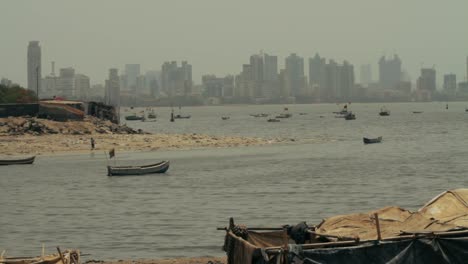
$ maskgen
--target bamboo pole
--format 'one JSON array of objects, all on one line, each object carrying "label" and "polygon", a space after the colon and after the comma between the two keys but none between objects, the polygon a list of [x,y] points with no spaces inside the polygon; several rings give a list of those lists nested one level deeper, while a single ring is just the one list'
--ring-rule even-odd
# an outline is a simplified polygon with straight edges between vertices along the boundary
[{"label": "bamboo pole", "polygon": [[382,238],[381,235],[380,226],[379,222],[378,213],[375,213],[374,215],[376,223],[377,235],[377,239],[379,242]]},{"label": "bamboo pole", "polygon": [[59,247],[57,245],[57,249],[63,264],[66,264],[65,260],[63,256]]}]

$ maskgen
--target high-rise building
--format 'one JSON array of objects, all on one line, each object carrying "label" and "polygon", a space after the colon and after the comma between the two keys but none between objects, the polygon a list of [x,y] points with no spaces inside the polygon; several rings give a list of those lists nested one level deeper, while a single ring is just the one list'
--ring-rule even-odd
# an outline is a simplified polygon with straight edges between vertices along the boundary
[{"label": "high-rise building", "polygon": [[161,73],[161,86],[162,90],[168,97],[175,96],[186,96],[192,94],[193,81],[192,80],[192,65],[188,64],[187,61],[182,61],[182,64],[179,68],[176,61],[170,62],[164,62],[162,66]]},{"label": "high-rise building", "polygon": [[202,78],[202,83],[204,91],[203,94],[206,97],[216,97],[220,98],[225,97],[229,97],[233,96],[234,80],[234,76],[230,75],[220,78],[213,75],[203,75]]},{"label": "high-rise building", "polygon": [[55,95],[63,97],[68,98],[74,97],[76,95],[75,90],[75,84],[74,80],[75,76],[75,69],[71,67],[67,67],[69,68],[61,68],[59,74],[58,78],[56,80],[56,93]]},{"label": "high-rise building", "polygon": [[266,81],[276,81],[278,78],[278,60],[277,56],[267,55],[269,54],[264,54],[264,65],[263,69],[264,69],[263,79]]},{"label": "high-rise building", "polygon": [[445,75],[444,76],[444,81],[443,85],[444,91],[450,94],[454,94],[456,91],[457,86],[456,75],[454,74],[447,74]]},{"label": "high-rise building", "polygon": [[28,46],[27,55],[27,66],[28,84],[27,88],[31,90],[40,92],[41,86],[40,79],[41,81],[41,49],[39,45],[39,41],[30,41]]},{"label": "high-rise building", "polygon": [[285,67],[287,78],[290,83],[291,95],[294,96],[300,96],[305,94],[304,71],[304,59],[293,53],[285,59],[285,63],[286,67]]},{"label": "high-rise building", "polygon": [[371,65],[369,64],[365,64],[360,66],[360,84],[365,86],[371,83],[372,81],[372,76]]},{"label": "high-rise building", "polygon": [[75,92],[75,97],[82,100],[88,99],[90,95],[90,78],[87,76],[83,74],[76,74],[74,78]]},{"label": "high-rise building", "polygon": [[417,81],[417,89],[420,90],[425,90],[433,92],[436,90],[436,73],[435,69],[431,68],[422,68],[421,70],[421,74]]},{"label": "high-rise building", "polygon": [[135,90],[136,88],[137,82],[137,78],[140,74],[140,64],[126,64],[125,67],[125,74],[127,78],[127,81],[126,86],[127,90]]},{"label": "high-rise building", "polygon": [[251,57],[250,55],[251,74],[252,80],[254,84],[254,97],[259,98],[259,97],[263,97],[263,92],[262,90],[264,78],[264,65],[263,56],[261,55],[252,55]]},{"label": "high-rise building", "polygon": [[396,88],[401,80],[401,67],[402,63],[398,55],[394,55],[393,59],[386,59],[385,56],[382,56],[379,61],[379,82],[382,88],[391,89]]},{"label": "high-rise building", "polygon": [[109,76],[107,81],[106,79],[105,94],[105,103],[109,105],[111,105],[118,108],[120,107],[120,88],[119,84],[120,82],[118,73],[118,69],[113,68],[109,70]]},{"label": "high-rise building", "polygon": [[325,84],[325,72],[326,62],[325,58],[321,58],[319,54],[316,54],[313,58],[309,58],[309,84],[311,87],[315,92],[317,97],[320,98],[322,94],[326,94],[325,89],[326,89]]}]

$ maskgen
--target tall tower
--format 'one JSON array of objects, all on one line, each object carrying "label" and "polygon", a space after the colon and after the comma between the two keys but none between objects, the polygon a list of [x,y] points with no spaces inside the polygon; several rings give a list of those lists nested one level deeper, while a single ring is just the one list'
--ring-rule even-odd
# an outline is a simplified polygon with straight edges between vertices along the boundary
[{"label": "tall tower", "polygon": [[27,88],[36,92],[40,90],[41,86],[40,82],[41,78],[41,49],[39,45],[39,41],[30,41],[28,46],[27,57],[27,66],[28,84]]}]

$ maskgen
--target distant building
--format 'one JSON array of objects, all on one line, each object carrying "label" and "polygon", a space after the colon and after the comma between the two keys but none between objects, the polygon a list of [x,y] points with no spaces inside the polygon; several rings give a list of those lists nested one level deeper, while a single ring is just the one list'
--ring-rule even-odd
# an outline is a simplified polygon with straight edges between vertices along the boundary
[{"label": "distant building", "polygon": [[40,84],[41,76],[41,49],[39,45],[39,41],[30,41],[28,46],[27,55],[27,68],[28,86],[27,88],[36,92],[36,90],[41,91],[41,82]]},{"label": "distant building", "polygon": [[140,64],[126,64],[125,67],[126,83],[126,90],[135,90],[137,85],[137,79],[139,75],[140,77]]},{"label": "distant building", "polygon": [[90,95],[90,79],[88,76],[81,74],[76,74],[74,78],[75,94],[76,99],[84,100],[88,99]]},{"label": "distant building", "polygon": [[385,56],[382,56],[379,61],[379,81],[381,88],[392,89],[396,88],[401,80],[401,74],[402,72],[401,67],[402,63],[398,55],[394,55],[393,59],[386,59]]},{"label": "distant building", "polygon": [[443,87],[444,91],[450,94],[455,94],[457,87],[456,75],[454,74],[448,74],[444,75],[444,80]]},{"label": "distant building", "polygon": [[309,84],[311,87],[315,92],[316,97],[320,100],[322,99],[323,98],[321,97],[326,95],[325,74],[326,62],[325,58],[321,58],[319,54],[316,54],[313,58],[309,58]]},{"label": "distant building", "polygon": [[161,72],[159,71],[147,71],[145,75],[146,87],[145,93],[150,95],[154,98],[159,97],[161,96],[160,91],[160,86]]},{"label": "distant building", "polygon": [[109,76],[107,81],[106,79],[105,92],[105,103],[112,106],[119,108],[120,106],[120,91],[118,69],[113,68],[109,70]]},{"label": "distant building", "polygon": [[11,87],[13,84],[14,83],[10,80],[6,78],[2,78],[0,81],[0,84],[7,87]]},{"label": "distant building", "polygon": [[166,96],[170,97],[175,96],[187,96],[191,95],[193,83],[192,78],[192,65],[188,64],[187,61],[182,61],[182,64],[179,68],[176,61],[163,63],[161,71],[161,87]]},{"label": "distant building", "polygon": [[305,91],[306,87],[304,72],[304,58],[300,57],[295,53],[290,54],[285,60],[285,67],[288,83],[289,81],[289,86],[291,90],[291,95],[296,97],[304,95],[308,92]]},{"label": "distant building", "polygon": [[252,55],[251,57],[250,55],[251,75],[251,81],[253,81],[254,85],[254,89],[253,93],[254,97],[258,98],[263,97],[263,92],[262,88],[264,79],[264,65],[263,56],[261,55]]},{"label": "distant building", "polygon": [[436,73],[435,69],[431,68],[425,68],[421,69],[421,74],[417,81],[417,89],[420,90],[426,90],[432,92],[436,91]]},{"label": "distant building", "polygon": [[75,76],[75,69],[71,67],[67,67],[69,68],[62,68],[60,69],[60,73],[57,79],[56,80],[56,86],[55,88],[56,92],[55,96],[60,96],[69,99],[75,96],[75,84],[74,80]]},{"label": "distant building", "polygon": [[232,97],[234,94],[234,76],[230,75],[220,78],[213,75],[203,75],[202,78],[202,83],[204,92],[203,93],[204,97],[218,97],[216,98]]},{"label": "distant building", "polygon": [[372,82],[372,76],[371,65],[369,64],[365,64],[360,66],[360,84],[366,86]]},{"label": "distant building", "polygon": [[263,76],[264,80],[262,91],[263,96],[269,98],[279,98],[279,93],[278,70],[278,60],[277,56],[267,55],[269,54],[264,54],[263,58],[264,60],[264,72]]}]

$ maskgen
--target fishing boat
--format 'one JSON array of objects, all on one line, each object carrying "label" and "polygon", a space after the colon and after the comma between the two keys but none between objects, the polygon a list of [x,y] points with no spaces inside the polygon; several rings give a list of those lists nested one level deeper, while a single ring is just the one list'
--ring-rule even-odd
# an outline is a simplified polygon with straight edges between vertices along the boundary
[{"label": "fishing boat", "polygon": [[266,121],[268,122],[280,122],[280,120],[275,118],[271,118]]},{"label": "fishing boat", "polygon": [[149,119],[153,119],[157,118],[157,116],[152,109],[148,114],[147,116]]},{"label": "fishing boat", "polygon": [[414,111],[411,113],[415,114],[419,114],[423,112],[421,111]]},{"label": "fishing boat", "polygon": [[379,113],[380,116],[388,116],[390,115],[390,111],[384,107],[382,107]]},{"label": "fishing boat", "polygon": [[179,114],[175,115],[174,116],[175,119],[187,119],[191,118],[191,115],[182,115],[181,110],[181,106],[179,106]]},{"label": "fishing boat", "polygon": [[292,117],[292,114],[288,113],[282,113],[278,115],[277,114],[276,118],[288,118]]},{"label": "fishing boat", "polygon": [[356,118],[355,114],[351,113],[353,112],[347,112],[349,113],[344,116],[345,120],[355,120]]},{"label": "fishing boat", "polygon": [[41,256],[33,257],[6,257],[2,254],[0,257],[0,263],[5,264],[61,264],[65,263],[70,264],[81,264],[80,255],[80,251],[73,249],[74,250],[67,249],[62,252],[59,247],[57,247],[58,253],[46,255],[42,254]]},{"label": "fishing boat", "polygon": [[222,118],[222,120],[228,120],[231,118],[228,116],[224,116],[220,118]]},{"label": "fishing boat", "polygon": [[148,165],[138,166],[107,166],[108,172],[108,176],[115,176],[136,175],[152,174],[159,173],[165,173],[169,168],[170,161],[162,161],[157,163]]},{"label": "fishing boat", "polygon": [[348,108],[347,104],[345,104],[342,109],[342,110],[337,112],[333,112],[334,114],[345,115],[348,113]]},{"label": "fishing boat", "polygon": [[257,117],[266,117],[269,115],[265,113],[260,113],[258,114],[250,114],[250,116]]},{"label": "fishing boat", "polygon": [[369,138],[363,137],[363,140],[364,144],[370,144],[377,143],[381,143],[382,139],[381,135],[380,137],[374,138]]},{"label": "fishing boat", "polygon": [[131,115],[125,116],[125,120],[130,121],[135,121],[144,119],[144,116],[139,116],[135,114],[133,114]]},{"label": "fishing boat", "polygon": [[31,157],[19,159],[14,159],[0,160],[0,165],[16,165],[31,164],[34,162],[35,158],[35,156],[33,156]]}]

